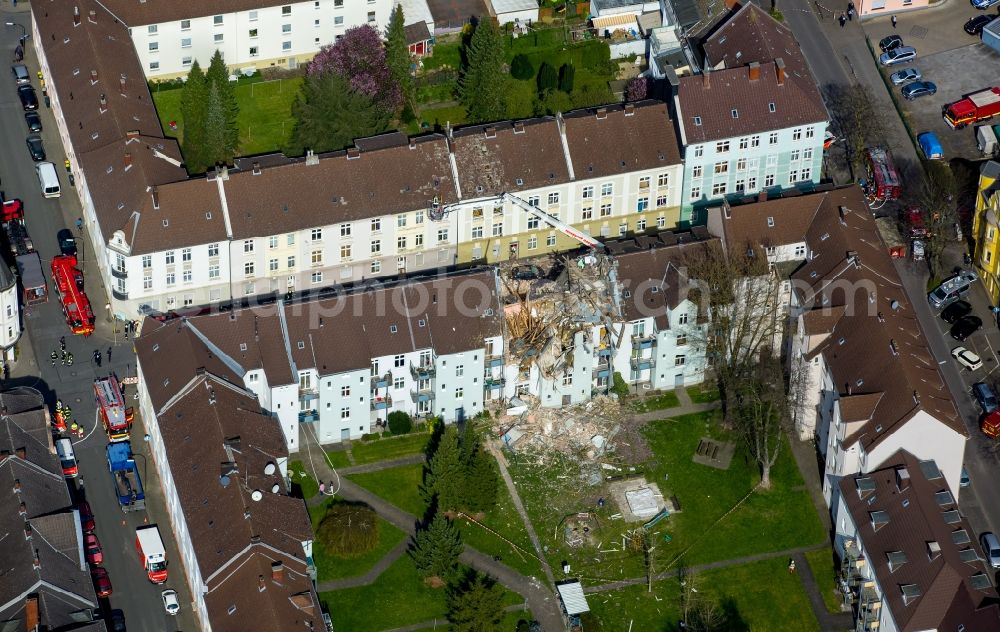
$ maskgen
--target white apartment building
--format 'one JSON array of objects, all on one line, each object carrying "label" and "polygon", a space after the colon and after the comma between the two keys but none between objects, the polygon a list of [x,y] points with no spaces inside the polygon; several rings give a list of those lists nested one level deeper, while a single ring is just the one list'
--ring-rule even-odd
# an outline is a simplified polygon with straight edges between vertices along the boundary
[{"label": "white apartment building", "polygon": [[[238,0],[219,4],[180,2],[141,2],[137,0],[101,0],[108,11],[127,26],[146,77],[154,81],[185,76],[196,59],[204,69],[217,49],[231,70],[247,69],[260,70],[271,67],[293,69],[308,61],[323,47],[331,44],[349,28],[367,24],[382,33],[387,26],[394,3],[386,0],[310,0],[303,2],[273,2],[269,0]],[[96,10],[82,19],[98,19]]]},{"label": "white apartment building", "polygon": [[21,336],[21,318],[20,295],[17,277],[8,266],[0,263],[0,348],[3,354],[2,360],[4,364],[13,362],[16,354],[15,347]]}]

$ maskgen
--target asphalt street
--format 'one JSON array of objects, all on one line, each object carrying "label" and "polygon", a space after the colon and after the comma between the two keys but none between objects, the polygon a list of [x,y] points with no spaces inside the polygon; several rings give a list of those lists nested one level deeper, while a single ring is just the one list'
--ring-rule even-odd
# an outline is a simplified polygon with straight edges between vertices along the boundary
[{"label": "asphalt street", "polygon": [[[103,601],[101,610],[106,614],[109,608],[123,609],[129,631],[162,632],[169,630],[197,630],[191,611],[191,600],[165,511],[161,489],[152,460],[146,461],[141,422],[133,430],[133,449],[137,454],[149,507],[148,512],[121,513],[104,456],[108,439],[97,422],[92,380],[113,371],[121,378],[136,375],[134,350],[107,318],[105,291],[90,259],[92,251],[89,243],[81,243],[80,256],[85,271],[86,289],[97,318],[97,331],[89,337],[75,336],[68,329],[52,285],[49,265],[51,258],[59,253],[55,234],[62,228],[73,227],[80,206],[63,167],[64,155],[51,111],[40,103],[45,151],[60,173],[62,198],[45,200],[41,195],[33,163],[24,141],[28,133],[12,76],[5,72],[0,79],[0,133],[4,157],[0,162],[0,186],[8,198],[20,198],[24,204],[26,223],[49,283],[49,301],[25,312],[20,356],[11,373],[10,385],[30,385],[42,391],[51,409],[57,398],[69,405],[88,433],[74,445],[82,475],[70,489],[76,498],[88,500],[95,515],[97,535],[104,547],[104,562],[114,589],[110,599]],[[148,582],[134,546],[134,528],[145,523],[158,524],[167,549],[170,578],[165,586],[156,586]],[[12,60],[21,29],[0,26],[0,48],[8,62]],[[174,618],[165,613],[159,593],[166,587],[177,589],[182,606],[182,615]],[[74,358],[72,367],[50,362],[49,353],[59,349],[59,340],[63,335]],[[25,56],[40,102],[43,98],[36,74],[38,67],[29,38]],[[16,21],[31,31],[29,12],[0,12],[5,21]],[[99,349],[104,359],[100,368],[91,357]],[[128,387],[127,397],[130,401],[135,387]]]}]

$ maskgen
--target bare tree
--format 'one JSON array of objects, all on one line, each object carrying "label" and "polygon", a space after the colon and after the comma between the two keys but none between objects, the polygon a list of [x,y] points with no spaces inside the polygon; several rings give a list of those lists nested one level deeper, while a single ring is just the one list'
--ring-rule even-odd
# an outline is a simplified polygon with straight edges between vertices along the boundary
[{"label": "bare tree", "polygon": [[678,576],[681,585],[680,598],[682,628],[688,632],[718,632],[727,628],[727,616],[725,611],[713,597],[700,591],[701,586],[700,577],[695,573],[685,568],[680,568]]},{"label": "bare tree", "polygon": [[786,392],[780,357],[763,352],[753,372],[737,386],[735,418],[738,430],[746,443],[748,450],[760,467],[761,475],[760,488],[769,489],[771,485],[770,472],[779,454],[784,435],[789,426],[789,402]]},{"label": "bare tree", "polygon": [[932,275],[940,276],[942,272],[942,256],[947,244],[955,238],[955,226],[958,222],[956,180],[951,168],[945,163],[937,161],[930,161],[925,165],[926,177],[921,188],[917,203],[921,210],[923,222],[927,230],[925,241],[925,249],[928,262]]},{"label": "bare tree", "polygon": [[702,335],[699,330],[690,332],[692,336],[704,335],[705,340],[700,341],[715,372],[724,401],[728,409],[731,397],[738,385],[752,373],[763,351],[777,351],[780,347],[785,325],[781,279],[768,261],[765,248],[749,243],[726,252],[716,247],[693,252],[687,261],[689,277],[700,287],[702,309],[706,310],[710,324]]},{"label": "bare tree", "polygon": [[886,144],[887,121],[885,108],[877,107],[872,100],[868,91],[862,85],[852,85],[830,84],[824,87],[824,95],[831,117],[834,130],[844,140],[848,161],[855,179],[864,171],[864,151],[866,147]]}]

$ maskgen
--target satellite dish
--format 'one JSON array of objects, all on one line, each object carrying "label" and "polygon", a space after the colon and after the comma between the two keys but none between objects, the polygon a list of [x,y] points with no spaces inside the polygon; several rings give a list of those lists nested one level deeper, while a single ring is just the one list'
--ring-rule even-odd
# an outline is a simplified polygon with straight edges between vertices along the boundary
[{"label": "satellite dish", "polygon": [[220,477],[220,484],[221,484],[223,488],[227,488],[229,485],[231,481],[229,476],[224,475]]},{"label": "satellite dish", "polygon": [[264,470],[264,474],[269,476],[274,474],[276,468],[275,467],[274,463],[270,462],[268,462],[265,466]]},{"label": "satellite dish", "polygon": [[899,309],[900,305],[898,301],[896,300],[892,300],[890,304],[891,309],[895,311]]},{"label": "satellite dish", "polygon": [[263,498],[263,493],[259,490],[255,490],[251,493],[251,497],[253,501],[258,502]]},{"label": "satellite dish", "polygon": [[280,485],[278,484],[274,484],[271,489],[271,492],[275,494],[279,493],[280,489]]}]

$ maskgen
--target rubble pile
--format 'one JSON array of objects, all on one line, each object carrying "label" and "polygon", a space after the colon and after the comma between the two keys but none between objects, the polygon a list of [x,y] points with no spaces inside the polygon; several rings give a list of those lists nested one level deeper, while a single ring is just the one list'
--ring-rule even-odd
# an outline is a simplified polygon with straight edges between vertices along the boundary
[{"label": "rubble pile", "polygon": [[530,406],[520,415],[502,415],[497,418],[497,432],[511,448],[519,452],[529,452],[540,456],[552,449],[565,455],[592,461],[600,459],[615,451],[616,447],[615,440],[622,428],[623,411],[617,400],[612,397],[599,396],[584,404],[557,409]]}]

